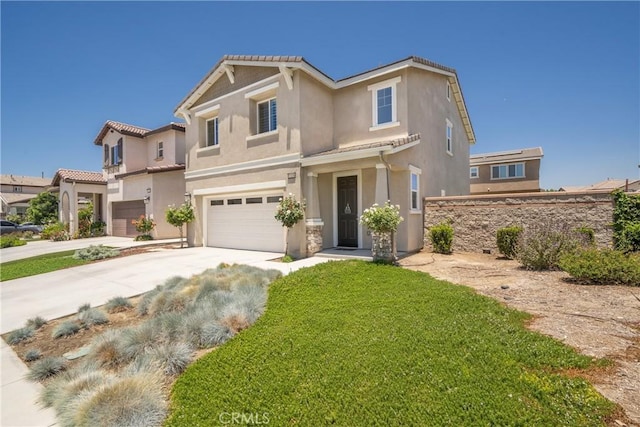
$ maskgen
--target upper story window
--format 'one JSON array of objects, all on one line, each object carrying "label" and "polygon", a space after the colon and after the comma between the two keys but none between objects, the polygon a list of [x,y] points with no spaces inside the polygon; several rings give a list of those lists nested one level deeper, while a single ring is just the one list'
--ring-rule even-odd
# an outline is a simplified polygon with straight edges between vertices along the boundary
[{"label": "upper story window", "polygon": [[449,81],[447,79],[446,90],[446,96],[448,101],[450,101],[451,97],[451,86]]},{"label": "upper story window", "polygon": [[13,186],[13,192],[16,193],[22,193],[23,191],[23,190],[22,186],[16,185],[17,186]]},{"label": "upper story window", "polygon": [[162,159],[164,156],[164,146],[163,141],[159,141],[157,144],[157,149],[156,158],[158,159]]},{"label": "upper story window", "polygon": [[453,146],[452,133],[453,125],[447,118],[446,123],[446,151],[449,155],[453,155]]},{"label": "upper story window", "polygon": [[122,164],[123,158],[123,138],[120,138],[115,145],[111,146],[104,144],[104,154],[103,163],[105,167],[114,166]]},{"label": "upper story window", "polygon": [[274,131],[277,129],[277,105],[276,98],[273,98],[257,103],[257,122],[258,126],[257,131],[258,134]]},{"label": "upper story window", "polygon": [[219,121],[218,116],[211,118],[206,121],[206,146],[208,147],[219,146]]},{"label": "upper story window", "polygon": [[478,178],[479,176],[479,168],[476,166],[472,166],[474,167],[470,167],[470,177],[471,179]]},{"label": "upper story window", "polygon": [[399,125],[397,117],[397,85],[401,80],[401,76],[378,83],[374,84],[368,86],[368,90],[372,92],[372,125],[369,130],[376,130]]},{"label": "upper story window", "polygon": [[513,164],[492,165],[491,170],[491,180],[498,179],[525,178],[525,172],[524,163],[515,163]]}]

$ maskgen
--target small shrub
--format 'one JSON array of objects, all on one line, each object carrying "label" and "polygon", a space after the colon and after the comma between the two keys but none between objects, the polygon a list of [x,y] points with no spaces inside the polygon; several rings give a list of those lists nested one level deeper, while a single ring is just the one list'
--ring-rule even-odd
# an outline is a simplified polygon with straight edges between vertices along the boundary
[{"label": "small shrub", "polygon": [[623,251],[628,252],[636,252],[640,251],[640,222],[629,222],[624,225],[620,234],[619,242],[619,246]]},{"label": "small shrub", "polygon": [[26,326],[13,331],[12,331],[7,338],[7,342],[11,345],[17,344],[30,338],[34,335],[36,329],[32,326]]},{"label": "small shrub", "polygon": [[31,367],[30,371],[27,375],[28,379],[35,382],[44,380],[48,378],[56,375],[66,369],[66,359],[62,357],[46,357],[34,363]]},{"label": "small shrub", "polygon": [[70,240],[71,237],[68,231],[68,226],[66,226],[61,222],[57,222],[45,226],[41,234],[41,239],[48,239],[54,241],[59,241]]},{"label": "small shrub", "polygon": [[557,269],[560,256],[574,250],[578,247],[578,239],[574,230],[567,226],[567,224],[548,221],[526,229],[521,233],[516,252],[516,257],[523,267],[530,270],[546,270]]},{"label": "small shrub", "polygon": [[109,322],[107,315],[102,311],[98,309],[94,308],[90,308],[82,311],[76,316],[84,328],[89,328],[94,325],[104,324]]},{"label": "small shrub", "polygon": [[185,309],[188,303],[188,299],[186,295],[175,291],[169,291],[165,290],[155,296],[150,305],[148,310],[151,315],[155,316],[159,314],[171,312],[179,312]]},{"label": "small shrub", "polygon": [[21,239],[20,238],[16,233],[10,233],[12,234],[5,235],[0,237],[0,248],[14,247],[19,246],[26,245],[27,242]]},{"label": "small shrub", "polygon": [[153,359],[157,361],[161,369],[165,375],[170,376],[178,375],[184,371],[193,358],[193,351],[190,346],[183,342],[177,342],[175,343],[163,343],[155,347],[150,353]]},{"label": "small shrub", "polygon": [[166,415],[167,405],[161,391],[160,382],[154,375],[141,374],[130,377],[126,377],[101,387],[89,397],[83,400],[75,409],[75,414],[73,418],[77,425],[88,426],[117,427],[121,426],[138,427],[145,427],[153,425],[161,425]]},{"label": "small shrub", "polygon": [[76,334],[80,329],[80,327],[77,322],[73,321],[64,321],[54,328],[52,334],[52,338],[56,339],[59,338]]},{"label": "small shrub", "polygon": [[40,359],[42,355],[41,351],[37,349],[29,349],[24,355],[24,359],[25,361],[30,362]]},{"label": "small shrub", "polygon": [[517,245],[520,233],[522,232],[522,228],[518,226],[512,226],[510,227],[505,227],[497,230],[497,245],[500,253],[507,258],[511,259],[515,258]]},{"label": "small shrub", "polygon": [[133,307],[131,303],[127,298],[120,296],[111,299],[106,303],[104,307],[107,312],[112,313],[120,312],[125,311]]},{"label": "small shrub", "polygon": [[144,316],[149,314],[149,308],[152,302],[156,295],[160,294],[162,287],[158,285],[156,288],[144,294],[144,295],[139,301],[136,307],[136,311],[139,316]]},{"label": "small shrub", "polygon": [[149,241],[153,240],[153,237],[151,235],[147,234],[142,234],[144,235],[139,235],[134,238],[134,241]]},{"label": "small shrub", "polygon": [[145,322],[135,327],[125,329],[120,332],[120,348],[125,360],[129,361],[150,351],[156,345],[161,332],[157,326],[149,322]]},{"label": "small shrub", "polygon": [[39,316],[36,316],[36,317],[28,319],[26,323],[26,326],[30,326],[37,330],[39,329],[47,323],[47,321],[43,318]]},{"label": "small shrub", "polygon": [[90,260],[90,261],[103,259],[118,256],[119,252],[117,249],[106,247],[102,245],[93,245],[82,249],[76,250],[73,256],[74,259],[85,260]]},{"label": "small shrub", "polygon": [[106,224],[104,221],[98,220],[99,221],[92,222],[90,228],[91,232],[91,236],[97,237],[106,235],[105,234]]},{"label": "small shrub", "polygon": [[574,279],[580,283],[589,284],[607,284],[611,285],[618,284],[623,285],[640,286],[640,254],[625,254],[620,251],[608,249],[601,249],[591,248],[589,249],[580,249],[570,253],[566,253],[561,256],[558,264],[560,268],[570,274]]},{"label": "small shrub", "polygon": [[452,246],[454,234],[454,231],[450,224],[446,222],[444,222],[432,227],[429,232],[434,252],[444,254],[450,254],[452,251]]},{"label": "small shrub", "polygon": [[582,246],[591,246],[595,244],[595,231],[593,228],[586,226],[582,226],[575,229],[579,238],[580,238],[580,242]]},{"label": "small shrub", "polygon": [[231,338],[232,338],[234,334],[228,326],[215,322],[211,322],[202,326],[200,337],[200,344],[203,348],[207,348],[223,344]]},{"label": "small shrub", "polygon": [[290,263],[294,261],[294,260],[290,255],[286,255],[282,257],[281,262],[286,263]]}]

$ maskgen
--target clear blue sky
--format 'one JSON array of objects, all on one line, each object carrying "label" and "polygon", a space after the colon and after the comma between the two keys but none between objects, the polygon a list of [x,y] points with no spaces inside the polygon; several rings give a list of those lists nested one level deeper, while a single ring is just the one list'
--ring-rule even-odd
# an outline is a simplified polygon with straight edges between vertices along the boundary
[{"label": "clear blue sky", "polygon": [[640,2],[544,2],[528,3],[475,2],[233,3],[189,2],[1,2],[1,173],[52,177],[58,168],[101,170],[101,150],[92,143],[106,119],[152,128],[179,120],[171,114],[178,103],[224,54],[300,55],[336,80],[413,54],[457,69],[477,139],[472,154],[538,146],[544,148],[541,185],[546,188],[593,183],[608,178],[638,178],[640,158]]}]

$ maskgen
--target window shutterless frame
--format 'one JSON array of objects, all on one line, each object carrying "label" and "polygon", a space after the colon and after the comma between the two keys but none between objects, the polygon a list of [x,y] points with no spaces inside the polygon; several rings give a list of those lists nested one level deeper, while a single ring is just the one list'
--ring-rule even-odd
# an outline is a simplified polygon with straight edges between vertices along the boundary
[{"label": "window shutterless frame", "polygon": [[257,134],[266,133],[266,132],[275,131],[277,128],[277,103],[276,98],[272,98],[267,100],[256,103],[257,117]]},{"label": "window shutterless frame", "polygon": [[219,121],[217,116],[206,120],[206,145],[207,147],[219,145],[219,130],[218,132],[219,125]]}]

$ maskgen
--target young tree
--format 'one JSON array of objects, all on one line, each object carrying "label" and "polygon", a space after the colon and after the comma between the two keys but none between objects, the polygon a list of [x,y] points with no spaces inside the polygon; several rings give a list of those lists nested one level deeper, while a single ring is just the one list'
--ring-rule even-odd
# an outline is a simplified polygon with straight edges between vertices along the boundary
[{"label": "young tree", "polygon": [[58,198],[53,194],[49,192],[42,192],[30,201],[26,214],[28,220],[37,224],[45,224],[57,221],[58,217]]},{"label": "young tree", "polygon": [[288,254],[288,231],[301,220],[304,216],[305,203],[296,201],[296,200],[294,195],[290,193],[286,198],[281,199],[275,215],[275,219],[280,222],[283,226],[287,228],[287,232],[285,248],[285,258]]},{"label": "young tree", "polygon": [[194,220],[195,217],[192,205],[188,202],[184,202],[181,206],[177,208],[173,205],[169,206],[165,213],[167,222],[172,225],[179,228],[181,244],[181,249],[183,246],[183,225],[189,223]]}]

